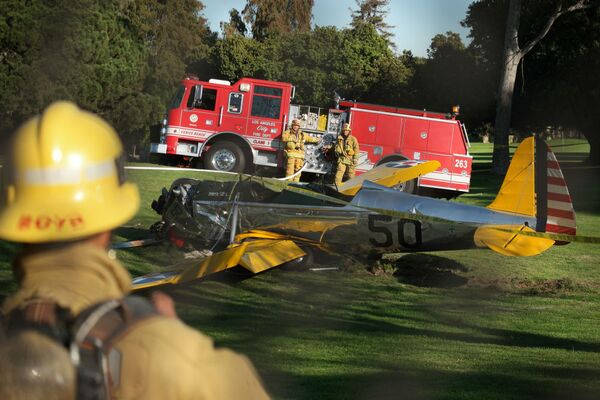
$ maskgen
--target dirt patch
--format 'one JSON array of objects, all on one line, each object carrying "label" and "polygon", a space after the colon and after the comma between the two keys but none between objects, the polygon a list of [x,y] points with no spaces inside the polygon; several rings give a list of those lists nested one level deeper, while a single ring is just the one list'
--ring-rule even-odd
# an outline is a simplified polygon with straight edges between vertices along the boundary
[{"label": "dirt patch", "polygon": [[370,266],[369,271],[375,275],[393,275],[402,283],[422,287],[427,287],[450,288],[465,285],[469,280],[465,277],[459,274],[468,270],[463,265],[455,261],[442,257],[424,254],[418,254],[407,254],[394,261],[380,260],[375,262]]},{"label": "dirt patch", "polygon": [[472,278],[469,282],[469,286],[492,289],[504,292],[515,292],[528,295],[563,294],[575,291],[579,287],[570,278],[550,279],[532,279],[516,278],[512,278],[487,280],[480,278]]}]

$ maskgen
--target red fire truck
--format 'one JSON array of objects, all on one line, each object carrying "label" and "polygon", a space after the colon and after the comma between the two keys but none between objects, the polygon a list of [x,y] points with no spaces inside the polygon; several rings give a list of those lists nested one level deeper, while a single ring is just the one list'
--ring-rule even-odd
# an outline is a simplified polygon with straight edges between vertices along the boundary
[{"label": "red fire truck", "polygon": [[[178,163],[182,162],[215,170],[238,172],[246,171],[254,166],[281,167],[283,162],[280,140],[280,136],[292,119],[300,119],[303,130],[308,134],[322,139],[321,144],[333,143],[339,133],[342,123],[349,122],[354,136],[359,140],[360,148],[358,175],[384,162],[402,160],[439,160],[442,166],[436,171],[423,176],[417,181],[408,182],[398,189],[414,193],[419,187],[440,189],[458,194],[469,190],[472,162],[466,130],[453,112],[448,114],[383,106],[340,100],[335,110],[291,104],[296,88],[288,83],[246,78],[234,83],[212,79],[207,82],[188,78],[182,81],[169,106],[167,118],[163,122],[160,143],[152,143],[151,152],[161,154]],[[332,170],[332,161],[324,157],[319,145],[307,145],[305,172],[325,174]]]}]

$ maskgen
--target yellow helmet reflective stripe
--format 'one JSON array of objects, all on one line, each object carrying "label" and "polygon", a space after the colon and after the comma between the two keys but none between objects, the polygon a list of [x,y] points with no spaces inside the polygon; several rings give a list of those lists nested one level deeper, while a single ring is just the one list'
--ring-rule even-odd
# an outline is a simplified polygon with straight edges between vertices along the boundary
[{"label": "yellow helmet reflective stripe", "polygon": [[10,149],[10,157],[5,185],[6,203],[0,213],[0,238],[16,242],[35,243],[77,239],[115,228],[134,216],[139,206],[139,194],[135,185],[124,181],[122,156],[123,148],[120,139],[112,127],[98,116],[81,110],[70,102],[56,102],[47,108],[42,115],[31,119],[18,129]]}]

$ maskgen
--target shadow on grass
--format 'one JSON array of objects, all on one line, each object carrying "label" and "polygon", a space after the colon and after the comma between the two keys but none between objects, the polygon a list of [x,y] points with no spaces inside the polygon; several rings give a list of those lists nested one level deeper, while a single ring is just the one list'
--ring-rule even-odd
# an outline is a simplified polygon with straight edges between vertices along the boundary
[{"label": "shadow on grass", "polygon": [[150,230],[146,228],[138,227],[122,226],[114,230],[113,236],[117,236],[122,237],[126,239],[126,241],[154,238],[155,236]]},{"label": "shadow on grass", "polygon": [[596,213],[600,213],[600,186],[595,183],[600,182],[600,168],[596,167],[582,167],[580,168],[563,170],[564,176],[575,207],[575,211],[583,211]]},{"label": "shadow on grass", "polygon": [[[465,360],[475,357],[472,351],[485,351],[488,345],[500,346],[510,353],[557,350],[600,353],[600,343],[555,337],[541,333],[498,328],[476,323],[469,316],[470,312],[485,313],[486,293],[467,294],[467,309],[461,313],[456,313],[456,304],[451,302],[446,306],[437,302],[434,289],[425,291],[398,284],[393,280],[356,278],[356,274],[340,272],[325,274],[275,270],[248,281],[243,274],[220,274],[197,284],[171,288],[183,320],[215,338],[218,345],[230,347],[250,355],[275,398],[314,399],[379,399],[478,398],[561,399],[567,394],[559,385],[569,385],[570,399],[585,400],[595,398],[589,390],[598,386],[588,384],[600,371],[595,367],[562,365],[546,369],[547,363],[529,364],[526,357],[509,363],[498,363],[504,370],[471,371],[472,364],[457,365],[456,370],[448,370],[434,362],[429,367],[427,359],[436,348],[457,347],[471,349]],[[393,267],[400,269],[423,267],[427,270],[449,271],[454,274],[464,271],[464,266],[439,257],[411,253],[397,261]],[[398,356],[398,362],[389,366],[390,358],[370,349],[377,346],[360,347],[357,342],[379,341],[398,344],[387,351]],[[421,359],[416,350],[402,347],[407,343],[415,343],[415,338],[423,338],[427,344]],[[443,296],[452,296],[454,291],[450,290]]]},{"label": "shadow on grass", "polygon": [[[555,400],[567,398],[571,400],[589,400],[598,398],[598,390],[585,388],[585,379],[593,379],[594,370],[559,368],[564,377],[569,377],[571,385],[567,388],[556,382],[549,382],[544,377],[545,370],[529,370],[525,368],[516,368],[507,373],[497,372],[461,371],[443,371],[427,369],[412,365],[389,365],[380,372],[359,374],[355,373],[326,375],[297,375],[285,376],[278,374],[262,374],[267,386],[282,398],[307,399],[390,399],[423,400],[435,398],[456,399],[474,398],[479,399],[539,399]],[[381,367],[365,361],[364,367]],[[573,381],[579,383],[582,387],[574,387]]]},{"label": "shadow on grass", "polygon": [[[403,336],[422,337],[480,345],[497,345],[524,348],[554,349],[600,353],[600,343],[583,341],[515,330],[493,328],[475,325],[467,318],[449,319],[445,309],[435,305],[422,306],[402,297],[404,291],[411,292],[399,286],[397,290],[398,302],[385,309],[377,308],[377,293],[372,291],[360,293],[347,285],[334,289],[340,273],[331,274],[329,281],[299,274],[286,274],[289,284],[285,289],[265,281],[256,286],[254,281],[224,286],[221,282],[174,289],[171,293],[179,305],[185,305],[183,315],[184,320],[196,327],[217,326],[221,331],[229,333],[225,345],[260,353],[269,342],[283,338],[303,337],[305,341],[311,336],[307,331],[314,332],[314,338],[323,346],[327,346],[328,338],[322,335],[323,332],[338,332],[342,335],[350,334],[360,337],[383,337],[396,336],[400,343]],[[364,297],[369,296],[371,311],[365,314]],[[415,310],[425,318],[425,322],[419,322],[413,317]],[[224,297],[223,290],[231,291]],[[479,300],[472,297],[471,302],[475,303]]]},{"label": "shadow on grass", "polygon": [[468,269],[459,262],[446,258],[432,255],[415,253],[405,255],[395,262],[394,266],[395,270],[394,275],[399,281],[403,283],[421,287],[448,288],[458,287],[466,284],[468,279],[455,273],[458,272],[464,272]]}]

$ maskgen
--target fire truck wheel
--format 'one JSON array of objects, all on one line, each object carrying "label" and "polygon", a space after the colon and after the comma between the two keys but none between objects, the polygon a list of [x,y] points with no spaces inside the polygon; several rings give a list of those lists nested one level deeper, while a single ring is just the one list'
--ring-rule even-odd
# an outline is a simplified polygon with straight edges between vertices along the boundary
[{"label": "fire truck wheel", "polygon": [[407,193],[412,194],[416,194],[418,187],[416,178],[411,180],[407,181],[394,186],[393,185],[393,189]]},{"label": "fire truck wheel", "polygon": [[245,159],[244,154],[240,147],[236,144],[231,142],[218,142],[211,146],[206,155],[205,163],[206,169],[230,172],[243,172],[245,167]]}]

